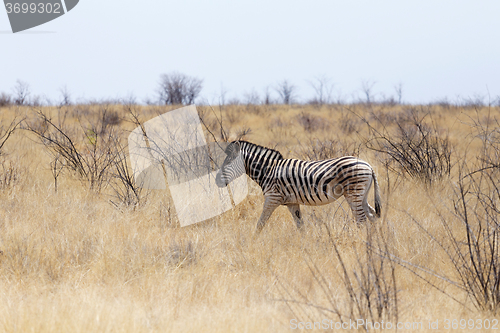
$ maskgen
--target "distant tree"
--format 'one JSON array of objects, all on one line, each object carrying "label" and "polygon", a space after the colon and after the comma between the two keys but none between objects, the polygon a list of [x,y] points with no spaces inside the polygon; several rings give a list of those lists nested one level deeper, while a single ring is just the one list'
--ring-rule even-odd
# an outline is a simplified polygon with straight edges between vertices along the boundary
[{"label": "distant tree", "polygon": [[72,104],[71,99],[71,94],[68,89],[67,86],[63,86],[59,91],[61,95],[61,100],[60,105],[62,105],[67,106]]},{"label": "distant tree", "polygon": [[323,75],[315,78],[314,81],[307,81],[312,87],[315,91],[315,97],[309,102],[312,104],[320,104],[318,105],[328,104],[332,102],[332,96],[334,85],[331,81],[331,79]]},{"label": "distant tree", "polygon": [[8,106],[12,104],[12,100],[10,95],[6,93],[2,92],[1,94],[0,92],[0,107],[3,107]]},{"label": "distant tree", "polygon": [[286,79],[278,83],[275,89],[276,91],[279,95],[283,104],[292,104],[296,99],[296,87],[289,82],[290,81],[286,80]]},{"label": "distant tree", "polygon": [[236,96],[235,96],[231,98],[226,102],[226,105],[240,105],[241,103],[240,99]]},{"label": "distant tree", "polygon": [[273,104],[273,100],[271,94],[271,90],[269,86],[267,86],[264,90],[263,104],[268,105]]},{"label": "distant tree", "polygon": [[14,104],[19,105],[25,105],[29,104],[29,97],[30,93],[29,84],[23,81],[19,80],[17,80],[16,84],[13,89],[14,91]]},{"label": "distant tree", "polygon": [[254,88],[251,92],[245,93],[244,94],[244,104],[251,105],[256,105],[260,104],[260,97],[258,93]]},{"label": "distant tree", "polygon": [[38,95],[34,95],[25,103],[32,106],[37,107],[43,106],[44,104],[46,105],[50,105],[51,103],[50,99],[46,97]]},{"label": "distant tree", "polygon": [[373,102],[372,98],[373,98],[372,92],[373,86],[374,86],[376,82],[367,80],[363,80],[362,83],[362,90],[365,95],[365,101],[367,104],[371,104]]},{"label": "distant tree", "polygon": [[398,84],[394,86],[394,88],[396,92],[398,100],[398,104],[401,104],[402,102],[403,90],[403,86],[402,82],[399,82]]},{"label": "distant tree", "polygon": [[162,74],[160,77],[159,87],[158,91],[160,103],[173,105],[184,104],[193,104],[195,100],[198,96],[202,89],[202,84],[203,80],[180,73],[176,72],[174,72],[167,74]]}]

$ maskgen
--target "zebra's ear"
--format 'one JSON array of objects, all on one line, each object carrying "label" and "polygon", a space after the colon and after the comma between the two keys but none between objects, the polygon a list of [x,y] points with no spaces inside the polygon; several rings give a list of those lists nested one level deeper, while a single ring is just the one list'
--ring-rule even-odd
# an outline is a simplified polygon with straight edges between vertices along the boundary
[{"label": "zebra's ear", "polygon": [[229,158],[230,157],[232,159],[236,158],[240,151],[240,142],[236,141],[232,142],[227,146],[226,151],[225,151]]}]

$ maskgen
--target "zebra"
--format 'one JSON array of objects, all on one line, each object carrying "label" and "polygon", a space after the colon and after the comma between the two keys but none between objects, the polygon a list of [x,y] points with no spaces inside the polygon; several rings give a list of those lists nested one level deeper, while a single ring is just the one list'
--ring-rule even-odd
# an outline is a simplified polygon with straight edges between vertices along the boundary
[{"label": "zebra", "polygon": [[[299,205],[305,205],[316,206],[331,203],[343,195],[348,203],[358,224],[366,222],[367,218],[372,222],[379,218],[381,214],[381,206],[378,182],[373,168],[367,163],[353,156],[348,156],[318,161],[306,161],[295,159],[284,159],[279,151],[241,140],[230,142],[225,150],[227,156],[216,176],[216,185],[223,188],[240,176],[245,173],[261,187],[265,199],[263,210],[256,227],[256,234],[260,233],[268,219],[278,206],[286,205],[292,215],[298,229],[302,227],[303,223]],[[367,203],[367,196],[373,180],[374,184],[374,193],[375,209]]]}]

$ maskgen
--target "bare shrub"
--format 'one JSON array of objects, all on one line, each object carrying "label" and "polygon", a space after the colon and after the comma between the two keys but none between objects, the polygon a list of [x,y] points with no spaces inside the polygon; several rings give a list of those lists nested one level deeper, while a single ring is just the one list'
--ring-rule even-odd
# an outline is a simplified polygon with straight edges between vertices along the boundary
[{"label": "bare shrub", "polygon": [[438,106],[444,109],[450,109],[453,107],[453,103],[446,97],[445,97],[437,99],[433,102],[429,103],[429,106]]},{"label": "bare shrub", "polygon": [[39,95],[35,95],[31,97],[31,99],[25,104],[30,105],[36,107],[40,107],[44,105],[50,105],[51,103],[49,98],[43,97]]},{"label": "bare shrub", "polygon": [[481,140],[482,148],[476,160],[471,166],[467,166],[466,157],[461,161],[459,175],[459,180],[455,190],[454,203],[454,210],[456,218],[460,221],[467,240],[462,240],[448,225],[447,221],[442,217],[443,223],[448,233],[452,246],[447,253],[459,277],[459,284],[467,293],[476,307],[481,310],[496,314],[500,308],[500,186],[498,180],[500,176],[500,132],[498,128],[498,120],[495,118],[496,126],[490,127],[476,120],[472,126],[477,138]]},{"label": "bare shrub", "polygon": [[472,123],[471,125],[475,131],[475,136],[481,140],[481,149],[479,154],[477,157],[479,165],[478,166],[478,170],[485,169],[500,170],[500,122],[498,119],[491,117],[490,113],[481,120],[480,117],[479,112],[477,112],[476,119],[472,119]]},{"label": "bare shrub", "polygon": [[136,184],[135,179],[127,160],[126,147],[123,147],[117,140],[115,143],[116,156],[110,170],[111,175],[110,186],[113,191],[113,197],[110,201],[115,207],[119,208],[122,206],[135,208],[141,206],[145,201],[149,192],[143,189],[140,184]]},{"label": "bare shrub", "polygon": [[424,266],[415,265],[396,256],[392,255],[392,260],[408,270],[444,294],[466,307],[468,306],[451,293],[431,282],[429,276],[436,277],[466,293],[474,306],[479,310],[487,313],[497,315],[500,308],[500,239],[499,235],[500,219],[498,201],[500,190],[497,180],[500,175],[498,170],[484,169],[468,172],[464,164],[460,166],[458,183],[454,188],[453,200],[445,206],[444,211],[451,213],[447,215],[438,209],[439,219],[446,236],[441,237],[425,228],[422,223],[410,215],[414,223],[442,250],[454,269],[454,274],[448,274],[434,271]]},{"label": "bare shrub", "polygon": [[226,103],[226,105],[231,106],[235,106],[242,105],[241,101],[240,101],[239,97],[235,96],[231,97]]},{"label": "bare shrub", "polygon": [[12,162],[5,159],[5,155],[4,147],[9,138],[10,138],[17,129],[22,120],[17,119],[19,118],[14,118],[8,125],[4,125],[0,119],[0,189],[4,189],[9,188],[16,183],[19,179],[19,170]]},{"label": "bare shrub", "polygon": [[290,126],[290,122],[283,120],[279,115],[270,121],[267,127],[268,131],[271,133],[271,137],[273,141],[277,142],[281,142],[286,138],[291,138],[295,135],[295,131],[293,127],[294,126]]},{"label": "bare shrub", "polygon": [[326,318],[343,323],[356,323],[355,330],[374,331],[373,323],[382,321],[394,323],[398,321],[398,306],[397,283],[394,263],[385,257],[378,254],[380,248],[384,250],[388,249],[387,243],[374,229],[366,224],[366,239],[360,253],[356,247],[354,248],[355,258],[353,264],[349,265],[350,260],[345,259],[346,254],[341,252],[334,239],[330,236],[330,243],[333,250],[332,256],[338,260],[328,260],[329,270],[337,271],[341,281],[340,285],[325,273],[325,266],[321,270],[305,249],[304,259],[312,276],[315,285],[319,287],[320,292],[310,296],[292,283],[283,279],[276,274],[281,298],[277,300],[285,303],[298,321],[322,322]]},{"label": "bare shrub", "polygon": [[18,127],[22,120],[17,119],[19,118],[14,118],[8,125],[4,125],[2,121],[0,119],[0,156],[1,156],[3,152],[2,150],[7,141],[12,135]]},{"label": "bare shrub", "polygon": [[222,113],[224,106],[220,105],[219,108],[219,115],[216,111],[212,106],[207,107],[203,107],[197,108],[201,123],[212,139],[216,142],[222,141],[223,142],[227,142],[231,134],[232,128],[229,126],[225,125],[224,118]]},{"label": "bare shrub", "polygon": [[[260,107],[260,97],[258,93],[254,90],[251,93],[246,95],[245,98],[246,99],[245,104],[245,112],[257,115],[261,115],[262,113],[262,107]],[[240,116],[239,115],[238,120],[242,117]],[[233,114],[235,114],[234,111]]]},{"label": "bare shrub", "polygon": [[396,106],[398,104],[394,96],[387,96],[384,94],[380,94],[380,97],[378,102],[376,103],[379,105],[387,106],[392,107]]},{"label": "bare shrub", "polygon": [[244,100],[244,104],[249,105],[256,105],[260,104],[260,97],[257,91],[253,89],[253,90],[247,93],[244,93],[244,97],[243,95]]},{"label": "bare shrub", "polygon": [[[447,134],[443,134],[433,121],[429,113],[423,114],[415,109],[408,109],[407,118],[403,121],[400,120],[396,122],[396,131],[392,131],[387,128],[388,124],[374,115],[375,125],[365,119],[361,118],[368,126],[370,131],[370,139],[366,141],[367,148],[386,155],[390,160],[383,162],[389,166],[394,165],[407,176],[423,181],[426,185],[430,185],[434,182],[450,175],[452,167],[451,157],[453,148]],[[430,117],[430,124],[424,121],[426,117]],[[397,172],[396,167],[391,168]],[[375,127],[381,127],[380,130]]]},{"label": "bare shrub", "polygon": [[[113,193],[110,201],[116,208],[127,207],[131,207],[135,209],[145,203],[150,192],[144,189],[141,185],[136,183],[131,167],[128,162],[127,145],[122,145],[120,140],[115,140],[112,147],[115,154],[114,159],[109,171],[110,175],[110,179],[109,183]],[[123,107],[128,116],[128,121],[136,126],[141,127],[145,134],[145,130],[139,116],[140,111],[137,105],[133,104],[124,104]]]},{"label": "bare shrub", "polygon": [[247,127],[246,128],[242,128],[236,132],[237,140],[245,140],[248,135],[252,133],[252,132],[251,128]]},{"label": "bare shrub", "polygon": [[313,81],[309,81],[309,83],[315,92],[315,97],[309,101],[309,104],[318,104],[316,105],[330,104],[332,101],[332,97],[334,85],[331,81],[331,79],[323,75],[316,77]]},{"label": "bare shrub", "polygon": [[381,248],[387,249],[387,245],[382,239],[377,237],[370,225],[366,225],[367,233],[367,238],[364,248],[364,257],[361,257],[355,250],[357,267],[352,268],[352,274],[350,274],[335,243],[333,243],[334,249],[342,269],[344,286],[349,296],[349,318],[353,320],[357,319],[361,319],[365,322],[364,330],[369,331],[369,327],[366,322],[376,322],[387,321],[397,322],[398,314],[397,289],[395,270],[394,264],[389,260],[383,256],[379,256],[376,249]]},{"label": "bare shrub", "polygon": [[288,105],[294,103],[297,97],[296,90],[298,89],[286,79],[280,82],[279,82],[275,88],[276,91],[279,95],[281,99],[282,103]]},{"label": "bare shrub", "polygon": [[398,84],[394,86],[394,89],[396,93],[397,97],[397,104],[401,105],[402,103],[403,91],[403,84],[404,83],[400,82]]},{"label": "bare shrub", "polygon": [[62,106],[68,106],[72,104],[71,98],[71,94],[68,89],[66,85],[59,90],[61,95],[61,99],[60,104]]},{"label": "bare shrub", "polygon": [[122,120],[116,111],[110,110],[111,111],[106,110],[106,112],[104,112],[102,119],[103,124],[102,128],[104,128],[105,129],[110,127],[108,126],[115,126],[120,124]]},{"label": "bare shrub", "polygon": [[177,105],[193,104],[195,100],[198,96],[202,89],[202,80],[200,79],[176,72],[174,72],[167,74],[161,74],[158,91],[160,103],[164,104]]},{"label": "bare shrub", "polygon": [[4,160],[3,159],[1,163],[0,161],[0,189],[4,190],[5,189],[12,187],[14,184],[18,182],[20,178],[20,174],[18,168],[11,162]]},{"label": "bare shrub", "polygon": [[299,158],[310,160],[322,160],[344,156],[359,156],[359,146],[354,143],[339,139],[335,140],[323,140],[310,138],[307,143],[298,142],[298,146],[295,151]]},{"label": "bare shrub", "polygon": [[500,186],[498,180],[500,176],[500,165],[497,153],[500,148],[499,134],[497,128],[490,128],[475,120],[472,127],[475,134],[474,139],[481,139],[482,149],[478,156],[469,159],[466,151],[460,160],[458,180],[452,184],[453,192],[451,200],[443,201],[444,209],[437,205],[435,207],[445,234],[444,238],[435,231],[431,231],[423,226],[421,222],[410,216],[415,224],[442,250],[454,269],[454,274],[434,271],[426,267],[415,265],[396,256],[392,256],[393,260],[413,273],[443,293],[466,307],[468,305],[462,302],[451,292],[446,291],[430,281],[429,276],[437,277],[464,292],[478,310],[495,315],[499,314],[500,306]]},{"label": "bare shrub", "polygon": [[70,127],[66,125],[64,116],[59,113],[57,121],[55,121],[48,115],[40,111],[36,111],[34,118],[26,122],[25,128],[36,135],[42,144],[47,148],[54,158],[63,159],[64,167],[71,170],[77,174],[81,180],[85,182],[91,190],[98,192],[107,185],[109,178],[109,171],[115,160],[117,152],[113,149],[118,138],[116,133],[105,121],[107,109],[102,109],[97,119],[89,120],[86,125],[80,122],[79,127]]},{"label": "bare shrub", "polygon": [[500,95],[498,95],[491,103],[492,106],[500,107]]},{"label": "bare shrub", "polygon": [[458,284],[468,295],[478,309],[496,314],[500,308],[500,230],[500,212],[499,201],[500,188],[498,181],[500,174],[499,170],[483,169],[466,175],[461,175],[455,194],[455,205],[454,209],[457,217],[462,224],[463,228],[460,232],[465,232],[466,236],[465,241],[451,229],[447,221],[443,219],[443,223],[450,239],[451,246],[446,252],[456,271],[459,279]]},{"label": "bare shrub", "polygon": [[269,86],[268,86],[264,89],[263,96],[262,104],[267,105],[274,104],[274,101],[271,95],[271,90]]},{"label": "bare shrub", "polygon": [[460,106],[464,108],[471,108],[476,109],[481,108],[487,105],[485,101],[485,97],[477,94],[471,97],[463,98],[462,98],[460,102],[459,103]]},{"label": "bare shrub", "polygon": [[310,113],[303,112],[295,118],[297,119],[297,120],[299,124],[303,127],[306,132],[313,132],[319,130],[325,130],[329,128],[329,121],[325,118],[313,115]]},{"label": "bare shrub", "polygon": [[[213,142],[226,142],[229,140],[242,140],[250,134],[252,133],[252,129],[244,124],[235,128],[235,124],[240,121],[241,115],[244,110],[248,110],[249,106],[223,106],[219,106],[219,112],[218,116],[216,110],[210,107],[210,111],[204,108],[198,108],[198,111],[203,128],[207,131],[209,135],[208,137],[209,141],[213,140]],[[225,118],[222,111],[226,107]],[[250,106],[252,107],[259,108],[256,106]]]},{"label": "bare shrub", "polygon": [[29,103],[29,97],[31,93],[30,92],[29,84],[23,81],[19,80],[18,79],[14,88],[13,87],[14,93],[14,104],[19,105],[28,105]]},{"label": "bare shrub", "polygon": [[376,82],[368,80],[363,80],[362,83],[362,91],[365,96],[365,102],[366,104],[370,104],[375,101],[374,100],[373,92],[373,88]]},{"label": "bare shrub", "polygon": [[91,117],[94,113],[93,108],[95,107],[91,104],[78,104],[80,105],[76,105],[69,108],[67,108],[68,112],[66,116],[66,117],[71,116],[77,119],[87,118]]},{"label": "bare shrub", "polygon": [[194,242],[190,240],[186,241],[174,241],[169,245],[169,250],[167,256],[167,260],[169,264],[174,266],[177,268],[185,267],[194,264],[199,260],[202,255],[200,247],[198,242]]},{"label": "bare shrub", "polygon": [[338,125],[341,130],[346,134],[349,135],[357,131],[361,123],[357,118],[353,117],[350,113],[346,112],[343,111],[345,110],[341,110],[340,113],[340,118],[338,121]]},{"label": "bare shrub", "polygon": [[5,107],[9,106],[13,103],[12,99],[10,95],[3,92],[0,95],[0,107]]},{"label": "bare shrub", "polygon": [[65,165],[64,166],[64,161],[62,160],[61,155],[57,153],[53,158],[50,164],[50,168],[54,181],[54,192],[58,193],[57,192],[58,184],[58,179],[60,175],[61,175]]},{"label": "bare shrub", "polygon": [[231,107],[226,110],[226,117],[229,123],[229,124],[233,125],[241,120],[241,111],[239,108]]}]

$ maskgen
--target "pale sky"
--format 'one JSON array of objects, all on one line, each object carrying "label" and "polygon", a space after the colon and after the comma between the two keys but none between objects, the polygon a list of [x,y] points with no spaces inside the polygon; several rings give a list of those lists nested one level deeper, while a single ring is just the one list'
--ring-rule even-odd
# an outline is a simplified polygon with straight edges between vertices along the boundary
[{"label": "pale sky", "polygon": [[226,99],[240,97],[254,90],[261,94],[266,86],[273,87],[279,81],[287,79],[297,87],[301,102],[311,98],[314,92],[307,81],[322,75],[330,78],[335,85],[334,94],[348,100],[361,93],[362,82],[374,82],[373,91],[376,96],[394,95],[394,86],[401,82],[403,86],[403,101],[414,103],[427,103],[446,97],[450,100],[490,95],[492,99],[500,96],[500,0],[396,0],[349,0],[337,1],[247,0],[181,1],[82,0],[73,10],[55,20],[22,33],[12,34],[6,11],[0,8],[0,92],[11,93],[17,79],[29,83],[33,94],[43,95],[56,100],[60,98],[59,90],[66,85],[74,100],[116,98],[134,95],[140,103],[148,97],[154,98],[160,74],[176,71],[204,79],[202,97],[216,105],[222,86],[227,90]]}]

